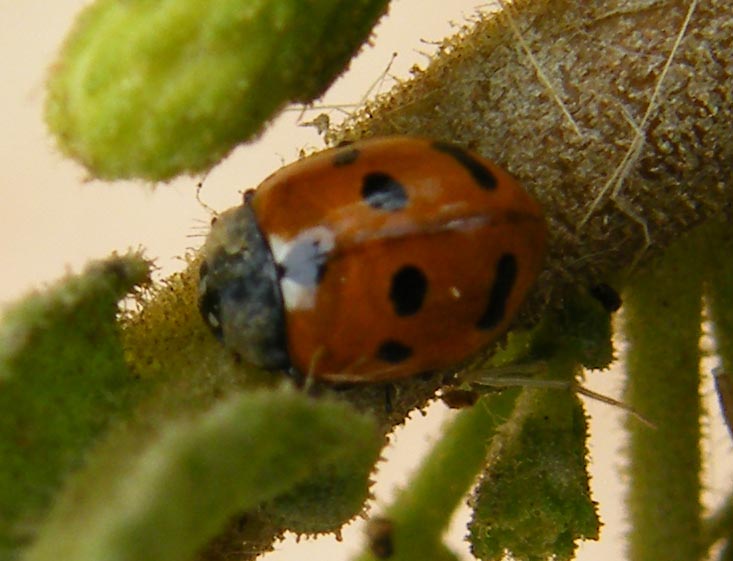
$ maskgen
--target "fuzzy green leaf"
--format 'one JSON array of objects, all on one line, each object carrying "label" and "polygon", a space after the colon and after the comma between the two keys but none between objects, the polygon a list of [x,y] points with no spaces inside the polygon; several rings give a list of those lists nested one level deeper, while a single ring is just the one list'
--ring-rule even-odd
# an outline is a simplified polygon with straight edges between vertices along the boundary
[{"label": "fuzzy green leaf", "polygon": [[362,455],[346,455],[338,463],[332,463],[316,472],[304,482],[278,498],[268,505],[268,513],[277,518],[279,525],[293,532],[309,534],[337,531],[347,521],[360,511],[369,494],[370,477],[376,458],[366,458]]},{"label": "fuzzy green leaf", "polygon": [[719,243],[719,239],[708,237],[708,230],[704,227],[676,241],[654,265],[637,274],[627,290],[624,329],[628,342],[626,361],[627,373],[624,401],[651,420],[658,427],[654,431],[629,419],[628,468],[629,473],[626,500],[631,531],[629,537],[628,556],[631,561],[667,560],[678,561],[703,558],[702,538],[701,471],[703,459],[700,443],[703,430],[701,419],[700,375],[703,274],[711,245]]},{"label": "fuzzy green leaf", "polygon": [[605,308],[603,304],[589,293],[579,290],[568,295],[562,307],[548,314],[532,334],[530,355],[533,360],[566,360],[591,369],[604,369],[610,365],[614,357],[612,336],[611,311]]},{"label": "fuzzy green leaf", "polygon": [[32,294],[4,311],[0,337],[0,476],[0,559],[14,558],[17,549],[31,538],[36,524],[48,506],[51,497],[67,474],[81,463],[84,452],[109,423],[114,416],[129,407],[134,397],[144,384],[131,375],[125,364],[116,321],[119,300],[136,285],[147,281],[149,266],[137,253],[93,263],[82,275],[66,278],[45,291]]},{"label": "fuzzy green leaf", "polygon": [[62,151],[82,163],[96,177],[110,179],[137,177],[152,180],[167,180],[180,173],[196,173],[210,168],[242,141],[252,138],[282,105],[292,101],[309,102],[325,90],[367,38],[374,23],[386,10],[387,0],[318,0],[305,3],[297,0],[130,0],[98,0],[80,15],[49,78],[45,118]]},{"label": "fuzzy green leaf", "polygon": [[[26,561],[69,559],[76,561],[142,561],[146,560],[169,561],[189,559],[224,527],[227,521],[236,514],[257,508],[325,469],[346,461],[371,466],[379,453],[381,439],[371,418],[357,413],[347,404],[326,399],[313,399],[301,392],[286,387],[275,391],[260,391],[238,394],[216,405],[209,411],[193,418],[170,423],[130,467],[129,472],[116,479],[113,485],[76,504],[68,503],[53,513],[50,523],[26,557]],[[368,470],[362,470],[362,496],[352,498],[351,517],[361,509],[366,496]],[[312,503],[304,508],[317,508]]]},{"label": "fuzzy green leaf", "polygon": [[414,561],[426,559],[437,561],[455,561],[459,557],[443,543],[442,539],[454,513],[485,463],[486,451],[497,431],[511,414],[519,391],[515,388],[485,395],[471,408],[463,411],[441,431],[441,438],[426,457],[408,484],[396,495],[394,503],[387,508],[382,519],[388,523],[370,537],[370,548],[354,559],[361,561],[371,561],[383,557],[379,551],[390,551],[389,558],[394,561]]},{"label": "fuzzy green leaf", "polygon": [[473,553],[481,560],[499,560],[509,553],[513,559],[531,561],[549,559],[567,560],[573,558],[577,539],[597,539],[600,525],[590,495],[586,464],[587,452],[585,442],[587,427],[581,404],[572,392],[526,389],[520,398],[513,418],[492,444],[488,468],[473,498],[474,514],[469,527]]}]

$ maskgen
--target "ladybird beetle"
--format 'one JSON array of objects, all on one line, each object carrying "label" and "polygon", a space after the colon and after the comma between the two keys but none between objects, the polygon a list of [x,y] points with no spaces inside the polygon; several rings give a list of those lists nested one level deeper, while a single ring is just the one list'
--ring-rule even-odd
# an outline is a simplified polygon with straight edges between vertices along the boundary
[{"label": "ladybird beetle", "polygon": [[388,137],[361,141],[315,154],[274,173],[256,189],[245,192],[243,205],[224,212],[214,222],[204,247],[200,276],[200,310],[206,322],[225,345],[247,361],[267,369],[290,369],[301,375],[336,382],[383,382],[457,364],[503,333],[540,270],[547,230],[539,206],[508,173],[476,154],[447,143],[407,137]]}]

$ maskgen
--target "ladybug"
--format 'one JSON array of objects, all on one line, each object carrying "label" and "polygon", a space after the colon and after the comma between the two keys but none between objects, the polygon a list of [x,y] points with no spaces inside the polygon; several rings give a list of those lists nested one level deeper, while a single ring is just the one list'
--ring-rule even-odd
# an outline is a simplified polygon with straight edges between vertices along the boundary
[{"label": "ladybug", "polygon": [[250,363],[272,370],[288,369],[296,374],[334,382],[384,382],[457,364],[503,334],[540,270],[546,242],[546,226],[539,206],[508,173],[480,156],[452,144],[410,137],[386,137],[360,141],[316,154],[272,173],[257,189],[245,192],[243,205],[228,210],[215,219],[204,246],[200,277],[200,310],[205,321],[226,346]]}]

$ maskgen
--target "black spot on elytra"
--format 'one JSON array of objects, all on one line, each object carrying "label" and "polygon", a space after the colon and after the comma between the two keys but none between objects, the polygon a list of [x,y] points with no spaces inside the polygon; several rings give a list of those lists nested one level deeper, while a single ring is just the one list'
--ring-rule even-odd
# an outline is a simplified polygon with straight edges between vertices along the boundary
[{"label": "black spot on elytra", "polygon": [[389,296],[392,302],[395,313],[399,316],[407,316],[412,315],[418,312],[422,306],[427,289],[427,279],[425,275],[418,267],[411,265],[405,265],[393,275]]},{"label": "black spot on elytra", "polygon": [[480,187],[490,190],[496,189],[498,182],[496,178],[490,170],[468,152],[457,146],[448,143],[440,142],[435,142],[431,145],[435,149],[452,157],[467,170]]},{"label": "black spot on elytra", "polygon": [[377,351],[376,356],[383,361],[395,364],[402,362],[412,356],[412,349],[409,347],[395,340],[388,339],[381,344]]},{"label": "black spot on elytra", "polygon": [[477,323],[477,327],[482,330],[492,329],[501,322],[505,315],[506,304],[516,280],[518,268],[516,257],[511,254],[503,254],[497,263],[494,281],[490,291],[488,304],[483,314]]},{"label": "black spot on elytra", "polygon": [[376,210],[395,211],[400,210],[406,206],[408,199],[407,192],[403,186],[389,175],[385,173],[376,172],[368,174],[364,177],[361,194],[366,203]]},{"label": "black spot on elytra", "polygon": [[359,150],[353,147],[349,149],[339,150],[333,157],[332,162],[335,167],[342,167],[351,164],[357,160],[360,154]]}]

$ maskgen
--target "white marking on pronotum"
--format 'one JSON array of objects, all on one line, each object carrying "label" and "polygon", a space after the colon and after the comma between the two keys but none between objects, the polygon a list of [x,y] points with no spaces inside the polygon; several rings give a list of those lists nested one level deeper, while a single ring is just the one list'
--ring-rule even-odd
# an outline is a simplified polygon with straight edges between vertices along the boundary
[{"label": "white marking on pronotum", "polygon": [[335,237],[332,230],[324,226],[317,226],[303,231],[293,238],[286,240],[276,235],[271,235],[268,240],[275,261],[281,272],[280,285],[285,306],[287,310],[302,309],[309,309],[314,306],[318,282],[329,255],[335,245]]},{"label": "white marking on pronotum", "polygon": [[286,310],[311,309],[315,306],[316,287],[312,286],[308,287],[297,283],[287,278],[282,278],[280,284],[281,292]]}]

